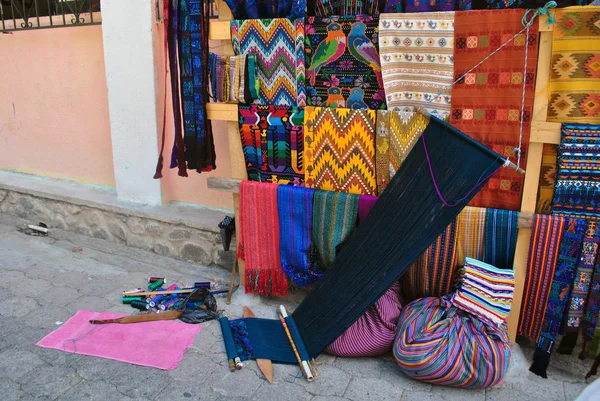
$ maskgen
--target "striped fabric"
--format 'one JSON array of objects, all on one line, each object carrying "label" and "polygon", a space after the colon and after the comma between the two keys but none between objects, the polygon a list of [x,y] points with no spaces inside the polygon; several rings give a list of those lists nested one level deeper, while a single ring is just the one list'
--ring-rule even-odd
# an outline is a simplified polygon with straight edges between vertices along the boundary
[{"label": "striped fabric", "polygon": [[312,242],[314,247],[318,252],[320,268],[324,269],[332,263],[336,255],[336,246],[346,239],[356,226],[358,214],[358,208],[359,196],[340,192],[314,190],[314,194],[312,219],[313,223],[312,230]]},{"label": "striped fabric", "polygon": [[510,344],[506,326],[486,325],[475,317],[451,305],[446,297],[440,298],[429,297],[412,302],[404,307],[398,324],[397,335],[393,350],[394,356],[403,373],[416,380],[433,384],[470,388],[485,388],[501,383],[507,371],[510,358]]},{"label": "striped fabric", "polygon": [[396,326],[401,313],[402,304],[401,306],[400,286],[396,282],[384,295],[327,348],[325,352],[332,355],[347,357],[363,357],[380,355],[390,351],[394,342]]},{"label": "striped fabric", "polygon": [[513,298],[514,286],[514,271],[509,269],[499,269],[491,265],[468,257],[461,273],[460,278],[462,281],[460,286],[450,299],[452,304],[457,307],[478,317],[483,321],[488,321],[500,325],[504,323],[510,311]]},{"label": "striped fabric", "polygon": [[509,210],[492,209],[487,211],[485,227],[485,257],[483,261],[499,268],[504,269],[511,269],[513,265],[517,239],[518,225],[518,212]]},{"label": "striped fabric", "polygon": [[551,285],[553,279],[560,246],[560,241],[565,228],[565,220],[561,218],[547,215],[534,215],[532,230],[532,238],[530,244],[525,283],[521,307],[518,333],[536,342],[541,331],[549,296]]},{"label": "striped fabric", "polygon": [[463,265],[467,256],[477,260],[483,260],[485,254],[484,249],[484,240],[486,217],[487,209],[467,206],[459,215],[457,219],[458,243],[457,247],[458,263]]},{"label": "striped fabric", "polygon": [[282,269],[280,257],[279,234],[278,201],[277,192],[278,186],[273,184],[242,181],[240,185],[240,234],[238,255],[245,263],[245,292],[263,295],[269,295],[286,296],[288,292],[288,284],[287,279]]}]

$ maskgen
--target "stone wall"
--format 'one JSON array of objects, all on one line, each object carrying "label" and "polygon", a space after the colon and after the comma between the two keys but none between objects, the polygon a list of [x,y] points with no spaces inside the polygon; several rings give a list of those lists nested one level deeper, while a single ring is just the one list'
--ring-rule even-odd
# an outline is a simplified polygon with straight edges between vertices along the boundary
[{"label": "stone wall", "polygon": [[156,219],[131,216],[105,209],[79,205],[18,192],[0,189],[0,212],[12,214],[28,220],[33,224],[44,223],[51,229],[56,228],[139,248],[162,255],[199,263],[204,266],[215,265],[231,270],[234,259],[235,242],[231,246],[230,251],[223,251],[221,239],[217,226],[214,231],[202,230],[194,227],[170,223]]}]

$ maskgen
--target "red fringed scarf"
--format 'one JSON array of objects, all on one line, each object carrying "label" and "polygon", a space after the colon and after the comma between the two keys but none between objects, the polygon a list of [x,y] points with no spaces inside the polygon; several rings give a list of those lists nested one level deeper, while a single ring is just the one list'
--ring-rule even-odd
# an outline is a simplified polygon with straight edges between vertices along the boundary
[{"label": "red fringed scarf", "polygon": [[240,185],[240,245],[238,249],[238,257],[245,261],[245,292],[263,295],[288,296],[288,280],[282,269],[280,255],[280,249],[279,224],[277,202],[277,185],[273,184],[244,181]]}]

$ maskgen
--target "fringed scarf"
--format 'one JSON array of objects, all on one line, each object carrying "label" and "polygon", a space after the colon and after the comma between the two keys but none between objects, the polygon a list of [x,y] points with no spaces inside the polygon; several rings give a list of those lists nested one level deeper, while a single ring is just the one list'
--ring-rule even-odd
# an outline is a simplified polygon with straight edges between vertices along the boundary
[{"label": "fringed scarf", "polygon": [[279,223],[277,243],[280,241],[281,262],[284,273],[300,287],[312,284],[322,276],[321,272],[313,269],[309,259],[311,248],[311,233],[313,213],[313,199],[315,190],[298,187],[279,185],[277,192],[277,206],[279,218]]},{"label": "fringed scarf", "polygon": [[586,225],[585,219],[566,218],[566,228],[560,242],[559,252],[544,319],[541,333],[537,341],[537,347],[534,354],[530,371],[539,376],[546,378],[546,373],[563,318],[563,314],[568,303],[571,287],[575,274],[575,270]]},{"label": "fringed scarf", "polygon": [[586,232],[583,242],[570,297],[568,313],[566,321],[566,332],[557,351],[562,354],[571,354],[574,349],[576,344],[580,326],[581,326],[588,297],[590,290],[600,242],[600,224],[595,221],[588,221]]},{"label": "fringed scarf", "polygon": [[534,215],[525,282],[521,307],[518,333],[534,341],[539,337],[547,307],[551,284],[553,279],[561,241],[565,227],[565,220],[559,217],[544,215]]},{"label": "fringed scarf", "polygon": [[280,253],[278,203],[278,186],[273,184],[259,183],[247,181],[242,181],[240,185],[240,239],[239,256],[245,263],[245,292],[263,295],[286,296],[288,291],[287,279],[282,269]]},{"label": "fringed scarf", "polygon": [[518,212],[505,210],[492,209],[488,211],[485,222],[485,257],[483,261],[501,269],[512,269],[513,265],[517,239],[518,227]]},{"label": "fringed scarf", "polygon": [[336,256],[336,246],[346,239],[356,226],[357,220],[359,200],[359,196],[345,193],[326,191],[316,191],[314,198],[312,239],[314,248],[318,253],[320,269],[325,270],[333,262]]},{"label": "fringed scarf", "polygon": [[466,207],[459,215],[457,221],[458,240],[457,249],[457,262],[461,265],[465,263],[466,256],[477,260],[484,260],[485,250],[484,244],[486,216],[488,209],[472,207]]}]

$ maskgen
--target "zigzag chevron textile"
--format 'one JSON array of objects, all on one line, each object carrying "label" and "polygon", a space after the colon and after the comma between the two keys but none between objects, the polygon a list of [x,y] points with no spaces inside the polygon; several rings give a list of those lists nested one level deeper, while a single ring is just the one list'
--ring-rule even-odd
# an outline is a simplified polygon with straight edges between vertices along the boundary
[{"label": "zigzag chevron textile", "polygon": [[553,34],[551,72],[549,93],[550,97],[548,108],[548,121],[560,122],[595,123],[600,123],[600,7],[587,6],[570,8],[555,11],[556,22]]},{"label": "zigzag chevron textile", "polygon": [[240,131],[244,156],[249,179],[253,181],[268,182],[299,186],[304,183],[304,166],[303,162],[304,144],[304,110],[298,107],[278,106],[263,106],[257,105],[245,106],[239,105],[239,113]]},{"label": "zigzag chevron textile", "polygon": [[377,189],[380,194],[383,191],[421,135],[430,120],[424,114],[415,112],[385,111],[381,110],[377,114],[376,158]]},{"label": "zigzag chevron textile", "polygon": [[388,109],[396,109],[404,111],[413,111],[418,107],[423,107],[431,114],[441,119],[447,119],[450,113],[451,94],[454,68],[454,12],[429,12],[409,14],[382,14],[380,21],[380,49],[384,83]]},{"label": "zigzag chevron textile", "polygon": [[[469,73],[452,87],[451,109],[451,125],[484,144],[499,154],[515,162],[517,155],[515,150],[519,145],[524,79],[526,85],[520,166],[525,167],[527,158],[533,102],[538,49],[538,20],[530,28],[528,38],[525,31],[518,36],[475,70]],[[479,62],[522,29],[523,10],[455,11],[454,75],[457,80]],[[524,176],[512,169],[506,168],[499,170],[473,200],[471,206],[512,210],[519,210],[521,203]],[[523,77],[526,48],[528,57],[526,73]]]},{"label": "zigzag chevron textile", "polygon": [[307,187],[363,195],[376,195],[375,148],[375,130],[376,110],[355,110],[336,108],[305,107],[305,183]]},{"label": "zigzag chevron textile", "polygon": [[231,32],[233,48],[236,55],[242,55],[256,54],[258,67],[257,74],[260,90],[259,99],[254,103],[264,105],[271,105],[304,106],[306,102],[304,52],[304,19],[291,20],[282,18],[274,19],[236,20],[231,21]]}]

